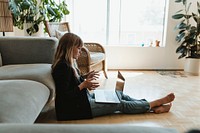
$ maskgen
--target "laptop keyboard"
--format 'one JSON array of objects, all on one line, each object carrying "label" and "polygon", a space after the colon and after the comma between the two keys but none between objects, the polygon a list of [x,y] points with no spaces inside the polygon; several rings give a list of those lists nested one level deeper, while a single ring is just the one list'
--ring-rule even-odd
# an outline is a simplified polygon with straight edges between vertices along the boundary
[{"label": "laptop keyboard", "polygon": [[104,94],[107,101],[115,101],[116,100],[114,96],[113,95],[115,94],[112,94],[116,92],[110,91],[104,91]]}]

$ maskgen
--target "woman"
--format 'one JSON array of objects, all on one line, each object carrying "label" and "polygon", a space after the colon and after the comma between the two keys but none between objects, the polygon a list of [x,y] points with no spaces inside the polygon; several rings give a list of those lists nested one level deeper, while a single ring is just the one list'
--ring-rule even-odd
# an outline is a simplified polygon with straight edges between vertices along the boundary
[{"label": "woman", "polygon": [[99,86],[99,83],[95,80],[99,77],[99,73],[95,71],[90,72],[84,75],[80,75],[79,69],[77,68],[76,61],[81,54],[81,50],[83,46],[83,42],[80,37],[72,33],[67,33],[60,39],[52,66],[52,75],[54,79],[56,87],[56,92],[55,105],[57,120],[68,120],[81,119],[92,118],[98,116],[110,114],[115,113],[115,111],[119,111],[122,113],[134,114],[141,113],[149,112],[160,113],[168,112],[170,109],[172,104],[170,103],[174,100],[175,96],[173,93],[171,93],[164,97],[151,102],[146,101],[145,99],[137,100],[125,95],[121,91],[121,99],[120,103],[112,104],[95,103],[94,94],[90,94],[89,90],[93,90]]}]

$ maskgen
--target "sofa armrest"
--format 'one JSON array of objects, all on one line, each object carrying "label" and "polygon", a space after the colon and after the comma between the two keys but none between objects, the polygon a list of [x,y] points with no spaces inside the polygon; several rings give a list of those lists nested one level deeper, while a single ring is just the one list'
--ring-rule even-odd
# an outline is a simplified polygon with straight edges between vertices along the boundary
[{"label": "sofa armrest", "polygon": [[0,80],[0,123],[20,123],[33,124],[36,119],[46,103],[49,97],[49,89],[44,85],[38,82],[33,81],[29,80]]}]

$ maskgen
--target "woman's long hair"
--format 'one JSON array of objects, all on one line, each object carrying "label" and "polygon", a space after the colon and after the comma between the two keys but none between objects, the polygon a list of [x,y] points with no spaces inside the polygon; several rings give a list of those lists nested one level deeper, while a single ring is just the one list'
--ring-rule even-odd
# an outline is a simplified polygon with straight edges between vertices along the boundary
[{"label": "woman's long hair", "polygon": [[83,46],[83,42],[81,38],[75,34],[71,33],[65,33],[61,38],[59,41],[59,43],[55,54],[54,59],[52,66],[52,69],[54,69],[58,62],[62,60],[64,60],[70,65],[74,68],[74,64],[76,63],[73,58],[73,51],[74,47],[78,47]]}]

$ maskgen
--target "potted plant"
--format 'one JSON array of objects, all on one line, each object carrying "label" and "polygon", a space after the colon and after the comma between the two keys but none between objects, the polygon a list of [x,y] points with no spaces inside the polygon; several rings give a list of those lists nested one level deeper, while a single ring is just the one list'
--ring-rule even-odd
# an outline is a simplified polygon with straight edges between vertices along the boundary
[{"label": "potted plant", "polygon": [[[199,74],[199,72],[200,46],[200,5],[198,1],[197,4],[197,10],[195,13],[190,11],[190,8],[192,4],[192,2],[187,3],[189,2],[186,0],[175,0],[175,2],[183,5],[183,8],[176,12],[172,17],[174,19],[180,20],[180,22],[175,26],[175,30],[177,30],[179,31],[177,36],[176,37],[176,41],[181,44],[179,46],[176,50],[176,53],[180,53],[181,55],[177,58],[180,59],[186,57],[187,62],[189,62],[189,64],[186,63],[185,66],[184,70],[187,72],[190,72],[197,75]],[[196,66],[191,66],[189,65],[193,64]],[[191,71],[190,69],[191,67]]]},{"label": "potted plant", "polygon": [[61,21],[62,17],[65,15],[69,14],[69,12],[67,8],[67,4],[64,1],[59,4],[58,4],[53,0],[9,0],[9,8],[11,11],[13,18],[13,25],[23,30],[24,29],[24,25],[25,23],[29,23],[30,25],[31,26],[26,29],[25,29],[28,34],[31,35],[39,31],[39,25],[42,23],[47,20],[50,21]]}]

